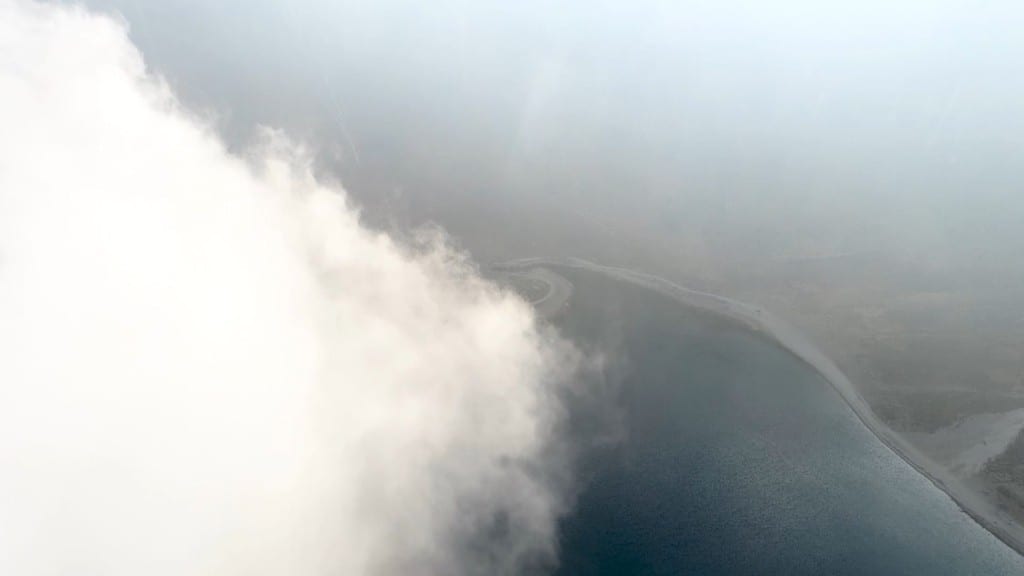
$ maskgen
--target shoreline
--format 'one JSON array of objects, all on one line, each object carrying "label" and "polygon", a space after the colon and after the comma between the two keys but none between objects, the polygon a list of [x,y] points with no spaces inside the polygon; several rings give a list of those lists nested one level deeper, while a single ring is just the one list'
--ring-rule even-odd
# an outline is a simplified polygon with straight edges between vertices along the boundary
[{"label": "shoreline", "polygon": [[654,290],[685,304],[725,316],[768,338],[793,356],[819,373],[839,395],[863,425],[885,446],[950,498],[957,507],[979,525],[1020,555],[1024,557],[1024,529],[1003,515],[998,509],[968,488],[962,480],[929,459],[880,421],[849,380],[835,364],[797,330],[779,318],[759,307],[710,293],[686,288],[659,277],[623,268],[606,266],[577,258],[525,258],[494,264],[493,269],[508,271],[526,271],[532,268],[561,267],[580,269],[601,273]]}]

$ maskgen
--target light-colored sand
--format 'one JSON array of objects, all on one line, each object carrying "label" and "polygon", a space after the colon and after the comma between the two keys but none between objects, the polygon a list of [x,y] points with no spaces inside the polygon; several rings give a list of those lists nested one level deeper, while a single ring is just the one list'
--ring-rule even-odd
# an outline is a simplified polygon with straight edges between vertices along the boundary
[{"label": "light-colored sand", "polygon": [[524,272],[522,275],[542,282],[547,285],[548,290],[546,294],[531,303],[539,312],[542,316],[551,317],[563,309],[569,301],[573,291],[573,285],[564,277],[544,268],[534,268]]},{"label": "light-colored sand", "polygon": [[1024,409],[1017,409],[1006,413],[990,414],[978,414],[966,417],[954,424],[929,433],[908,433],[904,434],[912,443],[955,474],[965,478],[977,474],[989,461],[1003,453],[1017,437],[1024,427]]},{"label": "light-colored sand", "polygon": [[867,428],[889,448],[946,494],[967,514],[997,537],[1019,553],[1024,554],[1024,529],[995,506],[966,486],[963,480],[930,459],[882,423],[840,369],[801,333],[784,321],[759,307],[713,294],[686,288],[659,277],[627,269],[605,266],[577,258],[554,259],[544,258],[525,258],[496,264],[495,269],[522,273],[529,270],[557,266],[594,271],[649,288],[691,306],[716,312],[741,323],[773,340],[789,352],[819,372],[833,387]]}]

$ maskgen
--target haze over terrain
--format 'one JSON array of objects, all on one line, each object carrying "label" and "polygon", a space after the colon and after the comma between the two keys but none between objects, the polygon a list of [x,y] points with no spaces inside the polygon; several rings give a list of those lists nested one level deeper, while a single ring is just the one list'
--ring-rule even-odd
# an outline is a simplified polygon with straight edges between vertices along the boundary
[{"label": "haze over terrain", "polygon": [[[342,382],[331,405],[343,414],[366,413],[369,430],[395,390],[365,395],[354,382],[383,365],[400,373],[387,382],[453,382],[428,388],[422,399],[452,419],[409,406],[409,424],[396,438],[381,432],[381,469],[353,475],[315,457],[283,467],[282,487],[311,469],[312,477],[371,492],[388,512],[380,533],[430,521],[441,541],[415,542],[393,554],[372,532],[353,561],[368,572],[399,573],[413,561],[486,573],[553,561],[557,520],[573,503],[557,396],[582,358],[517,298],[482,279],[492,264],[523,257],[577,257],[639,271],[764,308],[801,329],[836,363],[879,418],[934,466],[961,482],[1012,526],[1024,525],[1024,294],[1024,4],[1010,1],[718,2],[405,2],[84,0],[88,10],[0,0],[0,116],[0,306],[5,382],[45,380],[55,386],[16,392],[40,411],[81,372],[109,382],[102,398],[121,398],[124,383],[153,361],[177,381],[175,351],[206,349],[179,334],[240,343],[194,369],[202,381],[281,378],[299,372],[302,395]],[[292,442],[320,441],[322,430],[305,430],[305,401],[254,384],[256,404],[267,409],[226,425],[215,413],[201,414],[188,436],[152,439],[199,447],[210,430],[265,438],[275,458]],[[508,512],[512,547],[480,550],[471,535]],[[126,347],[133,359],[110,378],[87,358],[107,341]],[[412,483],[382,487],[375,480],[394,461],[416,473]],[[344,323],[318,320],[350,314],[379,327],[369,344]],[[136,318],[156,312],[163,328],[149,339],[128,337]],[[452,479],[452,491],[411,511],[398,505]],[[282,440],[258,425],[266,417],[282,417],[294,435]],[[8,405],[4,427],[11,432],[37,414]],[[41,420],[29,444],[2,441],[25,450],[59,431]],[[472,509],[466,502],[487,502],[466,526],[442,511]],[[358,515],[323,520],[328,531],[348,533]],[[96,253],[112,253],[114,265],[96,283]],[[379,449],[327,447],[356,462]],[[473,491],[496,473],[501,498]],[[13,489],[36,481],[30,470],[0,483]],[[143,507],[111,516],[124,532]],[[52,195],[18,196],[14,187],[48,186]],[[256,514],[304,524],[269,504]],[[51,361],[53,350],[80,350],[65,362]],[[132,190],[152,190],[159,204],[138,200]],[[182,390],[172,402],[191,406],[194,390]],[[339,234],[353,247],[338,254],[331,247]],[[152,429],[177,418],[159,409]],[[308,350],[343,349],[338,361]],[[230,487],[237,471],[214,467]],[[199,152],[177,158],[182,141]],[[60,266],[35,269],[41,255]],[[317,509],[322,491],[301,503]],[[147,474],[164,465],[144,458]],[[264,454],[239,457],[255,467]],[[224,398],[252,391],[224,388]],[[320,546],[300,535],[296,546]],[[0,522],[0,540],[14,532]]]},{"label": "haze over terrain", "polygon": [[[476,2],[404,3],[310,2],[201,5],[95,1],[89,4],[123,14],[147,59],[193,105],[208,112],[232,142],[246,142],[256,124],[282,126],[317,145],[319,170],[340,176],[377,226],[398,231],[420,222],[439,222],[482,263],[530,255],[575,256],[645,271],[763,305],[811,333],[864,393],[879,415],[898,431],[929,434],[975,414],[997,414],[1024,407],[1024,271],[1018,251],[1024,244],[1024,167],[1019,163],[1024,144],[1024,8],[1013,2],[863,2],[825,5],[807,2],[564,3],[555,7],[527,2],[510,6]],[[1001,474],[988,479],[1018,495],[1024,485]]]}]

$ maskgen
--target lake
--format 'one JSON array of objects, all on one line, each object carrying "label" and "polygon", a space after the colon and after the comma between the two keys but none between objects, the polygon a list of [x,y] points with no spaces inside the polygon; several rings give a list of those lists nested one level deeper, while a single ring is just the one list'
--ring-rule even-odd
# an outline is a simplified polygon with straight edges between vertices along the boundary
[{"label": "lake", "polygon": [[[553,321],[564,334],[592,354],[604,354],[607,364],[602,376],[590,375],[590,384],[611,393],[580,396],[569,402],[570,428],[580,451],[580,488],[574,512],[560,525],[561,564],[557,574],[788,574],[1024,574],[1024,560],[958,509],[953,501],[891,451],[865,428],[827,381],[784,349],[730,320],[686,306],[655,291],[591,271],[552,266],[576,287],[568,308]],[[591,442],[593,437],[615,438],[610,442]]]}]

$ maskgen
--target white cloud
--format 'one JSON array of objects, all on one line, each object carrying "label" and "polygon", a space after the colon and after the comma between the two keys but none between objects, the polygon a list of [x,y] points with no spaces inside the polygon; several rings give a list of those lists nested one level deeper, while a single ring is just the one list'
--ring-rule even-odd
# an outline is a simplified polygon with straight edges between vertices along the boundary
[{"label": "white cloud", "polygon": [[466,262],[438,242],[410,249],[362,226],[340,190],[314,179],[302,152],[273,133],[249,159],[230,155],[207,126],[180,108],[167,88],[148,73],[120,23],[78,9],[0,0],[0,574],[432,574],[513,572],[554,551],[554,522],[562,507],[556,484],[558,390],[575,355],[538,327],[527,304],[481,280]]}]

